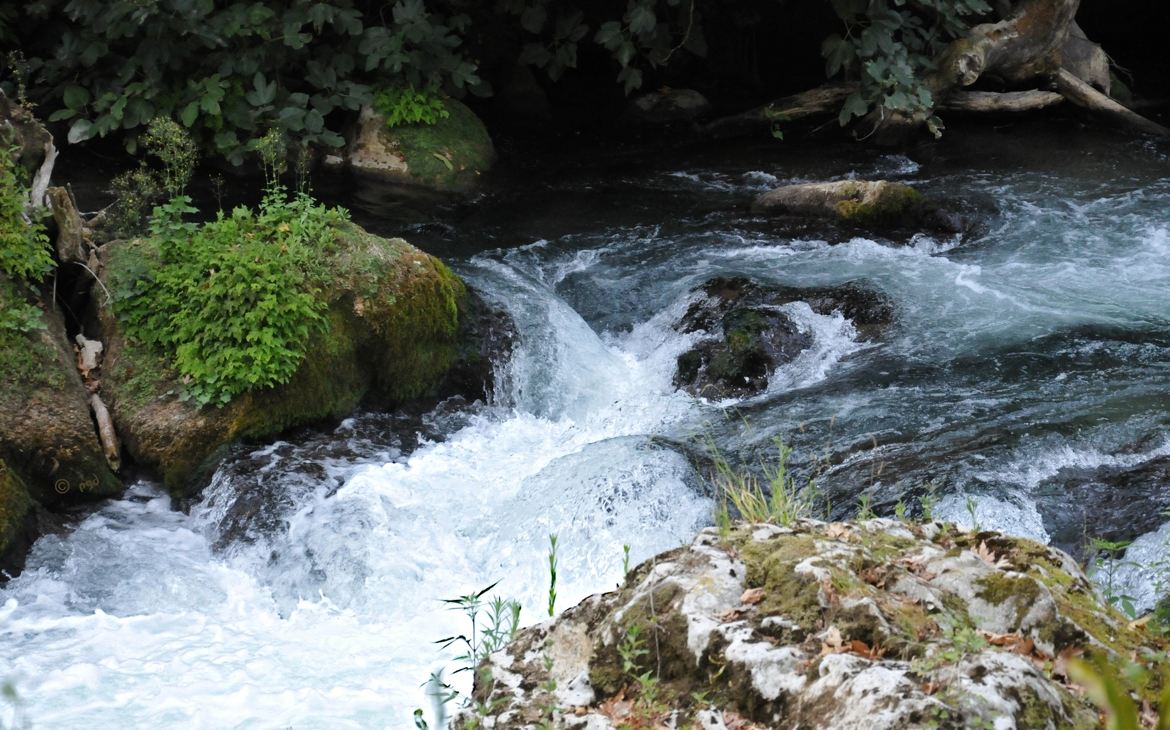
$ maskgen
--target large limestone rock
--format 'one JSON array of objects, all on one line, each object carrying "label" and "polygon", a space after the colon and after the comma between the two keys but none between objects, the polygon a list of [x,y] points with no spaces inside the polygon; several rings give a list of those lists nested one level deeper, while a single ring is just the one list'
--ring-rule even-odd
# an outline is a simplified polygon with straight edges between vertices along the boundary
[{"label": "large limestone rock", "polygon": [[757,197],[752,206],[753,213],[823,218],[868,229],[911,228],[919,227],[948,232],[960,232],[963,224],[958,218],[942,210],[908,185],[883,180],[875,181],[847,180],[833,182],[796,184],[779,187]]},{"label": "large limestone rock", "polygon": [[361,405],[389,408],[409,400],[457,394],[479,397],[491,389],[491,359],[507,355],[513,331],[439,261],[400,239],[383,239],[348,223],[340,237],[333,269],[338,274],[322,295],[329,302],[328,323],[288,384],[241,394],[223,407],[201,407],[183,398],[183,384],[160,355],[125,337],[118,320],[116,298],[139,277],[148,276],[154,243],[144,239],[108,244],[104,280],[116,299],[112,306],[95,290],[106,346],[102,392],[127,451],[137,463],[159,470],[166,486],[175,494],[188,495],[203,487],[227,447],[239,439],[262,439],[300,425],[344,417]]},{"label": "large limestone rock", "polygon": [[387,129],[385,118],[368,106],[363,108],[343,159],[335,161],[364,176],[396,183],[424,186],[441,190],[461,190],[473,186],[480,175],[490,169],[495,159],[494,147],[485,127],[472,111],[459,101],[447,98],[443,101],[450,115],[433,125],[414,124]]},{"label": "large limestone rock", "polygon": [[[1088,650],[1153,666],[1163,641],[1099,602],[1089,581],[1067,554],[1032,542],[991,533],[961,533],[951,524],[908,525],[890,520],[826,523],[805,520],[788,527],[740,525],[723,535],[715,528],[702,531],[692,545],[662,554],[636,568],[617,591],[591,597],[554,620],[521,631],[511,645],[487,658],[474,690],[479,711],[468,711],[457,720],[457,727],[522,728],[553,726],[601,729],[631,727],[888,729],[921,728],[1097,728],[1098,715],[1081,693],[1068,686],[1066,658]],[[1153,697],[1158,687],[1149,684],[1141,691]]]}]

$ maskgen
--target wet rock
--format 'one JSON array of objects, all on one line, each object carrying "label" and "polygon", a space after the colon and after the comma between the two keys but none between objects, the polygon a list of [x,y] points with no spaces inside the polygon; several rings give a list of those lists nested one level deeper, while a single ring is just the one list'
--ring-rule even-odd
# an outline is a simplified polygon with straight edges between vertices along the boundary
[{"label": "wet rock", "polygon": [[29,495],[26,486],[17,474],[4,460],[0,458],[0,583],[4,583],[6,575],[17,575],[23,567],[25,555],[37,534],[35,504]]},{"label": "wet rock", "polygon": [[440,190],[461,190],[471,187],[482,173],[490,169],[495,159],[494,147],[485,127],[472,111],[456,99],[443,98],[449,116],[432,125],[414,124],[387,129],[385,118],[369,107],[363,107],[343,158],[327,159],[326,163],[335,166],[345,166],[361,175],[394,183],[422,186]]},{"label": "wet rock", "polygon": [[646,126],[661,126],[677,123],[694,121],[709,113],[710,103],[701,93],[692,89],[665,88],[640,95],[631,102],[626,113],[627,119],[636,124]]},{"label": "wet rock", "polygon": [[833,182],[796,184],[780,187],[758,196],[752,204],[752,212],[760,214],[826,218],[845,224],[875,231],[909,228],[951,233],[958,233],[964,230],[963,221],[954,213],[944,210],[908,185],[883,180],[873,181],[848,180]]},{"label": "wet rock", "polygon": [[1080,692],[1071,690],[1051,668],[1056,657],[1092,648],[1114,658],[1134,656],[1151,665],[1161,641],[1098,600],[1084,574],[1068,555],[1043,545],[990,532],[966,533],[939,523],[912,525],[884,519],[837,524],[802,520],[788,527],[740,524],[724,535],[714,528],[703,531],[690,546],[660,555],[634,569],[615,592],[593,596],[548,622],[522,630],[511,644],[487,658],[473,693],[485,717],[470,710],[456,719],[456,727],[526,728],[541,725],[603,729],[623,727],[849,728],[1012,727],[1097,728],[1097,713]]},{"label": "wet rock", "polygon": [[327,327],[310,346],[296,373],[284,385],[242,393],[222,407],[200,406],[184,398],[184,385],[169,366],[165,356],[125,337],[115,304],[157,258],[150,239],[108,243],[104,283],[114,295],[113,306],[95,291],[95,309],[99,310],[106,348],[103,370],[103,393],[126,449],[137,463],[159,471],[166,487],[177,495],[187,496],[203,488],[231,444],[241,439],[266,440],[291,428],[350,416],[360,405],[390,409],[407,402],[459,393],[475,399],[491,391],[492,358],[507,355],[510,341],[507,326],[441,262],[400,239],[384,239],[349,225],[339,235],[333,270],[336,276],[321,295],[329,304]]},{"label": "wet rock", "polygon": [[892,306],[882,295],[853,282],[836,287],[802,289],[783,287],[766,287],[738,277],[713,279],[702,288],[702,298],[690,307],[676,328],[683,333],[705,332],[711,335],[679,357],[675,385],[699,396],[717,399],[754,395],[766,389],[770,375],[776,368],[795,359],[814,342],[811,333],[801,329],[781,307],[802,300],[815,312],[827,315],[839,311],[852,322],[863,338],[874,338],[892,321]]},{"label": "wet rock", "polygon": [[1130,540],[1159,528],[1166,520],[1165,514],[1170,507],[1170,491],[1165,487],[1170,481],[1170,456],[1161,456],[1137,465],[1125,466],[1108,465],[1093,469],[1065,468],[1039,485],[1039,491],[1045,498],[1038,500],[1045,527],[1055,544],[1079,557],[1086,558],[1086,536],[1117,542]]}]

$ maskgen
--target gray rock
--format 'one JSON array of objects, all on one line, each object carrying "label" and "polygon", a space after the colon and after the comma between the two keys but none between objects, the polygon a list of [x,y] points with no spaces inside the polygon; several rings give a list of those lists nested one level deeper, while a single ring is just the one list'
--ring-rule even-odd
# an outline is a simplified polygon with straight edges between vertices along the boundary
[{"label": "gray rock", "polygon": [[588,728],[651,727],[880,729],[991,726],[998,728],[1097,728],[1097,711],[1053,671],[1053,659],[1092,646],[1114,656],[1135,656],[1134,648],[1156,641],[1098,600],[1085,576],[1068,556],[1053,548],[992,533],[963,533],[951,524],[908,525],[890,520],[832,523],[801,520],[787,528],[741,525],[722,535],[713,528],[701,532],[691,546],[660,555],[636,568],[617,591],[589,598],[552,621],[523,630],[511,645],[487,659],[491,673],[480,673],[474,693],[485,715],[469,710],[456,719],[455,727],[522,728],[545,726]]}]

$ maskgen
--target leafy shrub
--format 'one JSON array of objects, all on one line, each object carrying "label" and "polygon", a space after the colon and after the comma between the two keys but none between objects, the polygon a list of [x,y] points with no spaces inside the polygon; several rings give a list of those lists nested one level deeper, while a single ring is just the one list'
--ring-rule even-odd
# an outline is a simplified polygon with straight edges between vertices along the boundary
[{"label": "leafy shrub", "polygon": [[373,109],[386,118],[386,125],[389,130],[399,126],[414,124],[432,125],[451,116],[441,97],[433,92],[416,90],[410,87],[394,86],[379,92],[374,96]]},{"label": "leafy shrub", "polygon": [[[840,75],[858,80],[860,88],[846,99],[838,117],[842,126],[876,108],[908,115],[931,115],[935,102],[929,88],[923,83],[925,75],[934,69],[934,60],[951,40],[964,34],[969,27],[968,19],[992,11],[986,0],[832,0],[833,9],[845,25],[845,33],[831,35],[822,43],[822,54],[826,61],[826,72],[829,77]],[[942,126],[937,117],[931,116],[927,125],[937,135]]]},{"label": "leafy shrub", "polygon": [[22,172],[14,161],[14,153],[0,152],[0,334],[27,332],[41,327],[40,310],[26,301],[23,292],[24,284],[40,282],[52,269],[54,265],[43,226],[39,220],[28,220],[25,216],[26,187],[19,183],[18,172]]},{"label": "leafy shrub", "polygon": [[156,209],[151,227],[160,258],[159,264],[122,294],[116,306],[130,336],[169,358],[186,383],[186,395],[201,405],[223,405],[239,394],[287,383],[302,362],[311,336],[325,328],[327,303],[321,295],[324,272],[318,261],[333,247],[339,224],[348,218],[344,210],[322,206],[303,194],[290,198],[282,192],[269,192],[257,211],[242,206],[203,225],[182,221],[183,214],[194,212],[187,197],[179,197]]},{"label": "leafy shrub", "polygon": [[15,154],[0,151],[0,273],[18,281],[39,282],[53,267],[53,260],[48,247],[48,239],[39,221],[26,219],[25,208],[27,190],[18,179],[18,165],[13,161]]},{"label": "leafy shrub", "polygon": [[189,132],[171,119],[159,117],[151,121],[143,138],[143,146],[160,164],[159,168],[148,166],[145,160],[140,160],[137,168],[122,173],[112,178],[109,192],[114,195],[115,200],[104,216],[103,227],[110,237],[126,237],[136,235],[143,231],[146,215],[153,207],[168,196],[173,198],[182,195],[193,175],[197,157],[196,145]]},{"label": "leafy shrub", "polygon": [[192,131],[202,147],[239,165],[267,130],[276,127],[291,139],[334,148],[343,142],[330,120],[336,112],[355,111],[372,100],[370,81],[392,79],[417,88],[444,88],[457,91],[481,85],[474,63],[464,56],[461,36],[471,21],[455,9],[445,13],[420,0],[398,0],[386,9],[356,0],[240,0],[224,2],[177,0],[39,0],[24,7],[21,21],[40,45],[29,44],[30,84],[35,101],[52,112],[48,120],[69,122],[68,140],[73,143],[124,132],[129,150],[136,151],[140,129],[157,116],[173,118]]}]

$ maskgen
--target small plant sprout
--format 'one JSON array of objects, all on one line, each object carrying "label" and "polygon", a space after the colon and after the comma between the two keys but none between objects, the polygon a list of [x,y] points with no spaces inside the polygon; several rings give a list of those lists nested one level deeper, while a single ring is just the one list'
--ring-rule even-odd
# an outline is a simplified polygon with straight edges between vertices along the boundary
[{"label": "small plant sprout", "polygon": [[977,508],[978,506],[977,502],[973,496],[969,495],[966,498],[966,509],[971,521],[971,531],[978,532],[983,531],[978,520]]},{"label": "small plant sprout", "polygon": [[871,505],[871,496],[868,494],[862,494],[857,501],[857,506],[856,519],[861,520],[865,520],[872,519],[876,516]]},{"label": "small plant sprout", "polygon": [[555,615],[557,572],[557,541],[558,539],[556,534],[549,534],[549,543],[548,564],[550,583],[549,581],[548,600],[548,615],[551,617]]},{"label": "small plant sprout", "polygon": [[631,568],[630,562],[631,552],[631,544],[623,544],[623,575],[629,575]]},{"label": "small plant sprout", "polygon": [[906,503],[903,499],[899,499],[894,508],[895,518],[899,521],[903,522],[907,521],[907,512],[908,508]]}]

